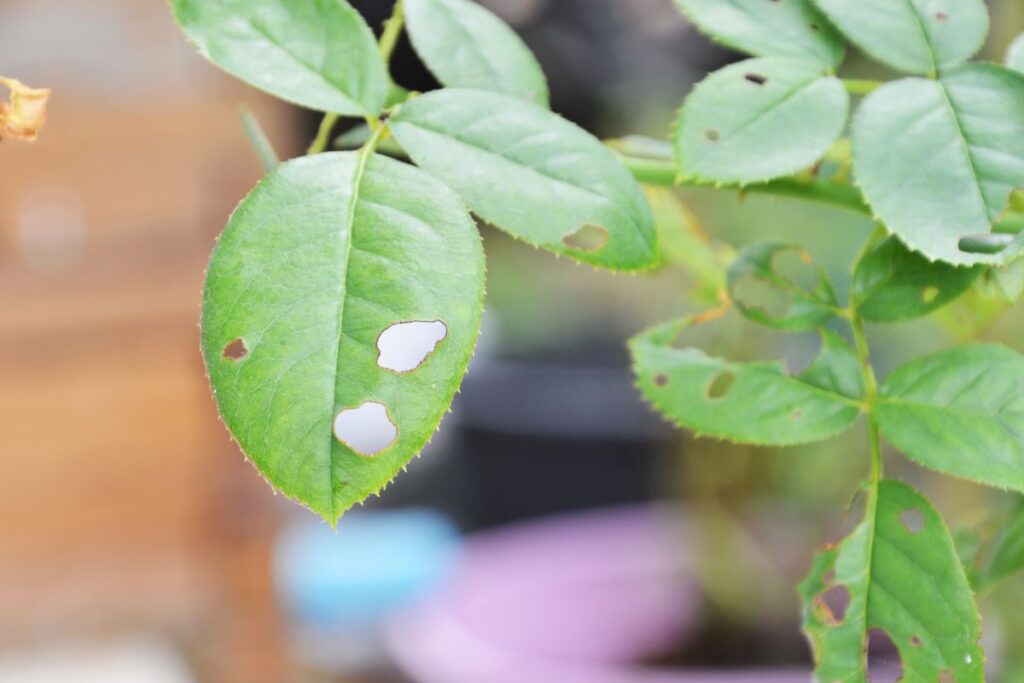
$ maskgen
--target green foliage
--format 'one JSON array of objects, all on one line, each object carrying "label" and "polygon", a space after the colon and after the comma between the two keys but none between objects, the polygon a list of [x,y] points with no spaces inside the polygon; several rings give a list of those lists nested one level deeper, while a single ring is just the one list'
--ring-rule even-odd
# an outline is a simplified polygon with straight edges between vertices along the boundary
[{"label": "green foliage", "polygon": [[388,89],[388,78],[371,31],[361,16],[344,0],[173,0],[172,5],[179,25],[204,56],[221,68],[252,85],[280,98],[311,109],[358,116],[375,115],[383,108]]},{"label": "green foliage", "polygon": [[[810,274],[813,285],[809,287],[801,284],[799,274],[784,273],[778,259],[787,254],[795,255],[804,267],[811,265],[811,257],[797,245],[767,241],[753,244],[742,250],[730,268],[728,274],[728,293],[737,308],[746,318],[763,325],[789,331],[812,330],[819,327],[834,317],[840,310],[832,283],[824,269],[811,270]],[[753,284],[761,290],[773,290],[779,310],[770,310],[765,306],[745,301],[741,290],[745,284]]]},{"label": "green foliage", "polygon": [[839,79],[826,75],[820,65],[790,58],[770,57],[749,60],[732,65],[713,74],[696,87],[683,106],[677,127],[676,150],[681,171],[685,176],[714,181],[742,183],[758,182],[792,174],[813,165],[826,153],[843,131],[849,111],[849,97]]},{"label": "green foliage", "polygon": [[521,98],[546,107],[549,95],[545,77],[533,54],[509,26],[483,6],[469,0],[406,0],[408,31],[414,48],[437,79],[448,87],[492,90]]},{"label": "green foliage", "polygon": [[1021,35],[1012,43],[1008,51],[1006,59],[1006,65],[1019,71],[1024,71],[1024,35]]},{"label": "green foliage", "polygon": [[659,326],[634,338],[630,344],[639,386],[653,406],[668,417],[698,434],[741,443],[779,446],[818,441],[846,431],[858,418],[861,408],[862,380],[856,356],[845,340],[832,332],[822,331],[822,351],[806,372],[794,376],[788,375],[781,362],[735,363],[711,356],[696,348],[674,348],[674,341],[694,322],[688,319]]},{"label": "green foliage", "polygon": [[883,384],[877,410],[878,425],[886,438],[915,461],[938,471],[998,487],[1024,490],[1024,357],[1005,347],[975,344],[950,349],[913,361],[890,375]]},{"label": "green foliage", "polygon": [[[481,317],[484,267],[480,240],[459,201],[443,184],[408,166],[381,156],[336,153],[287,162],[269,175],[237,209],[218,244],[208,272],[203,304],[202,345],[209,375],[222,417],[248,456],[273,485],[332,522],[349,506],[380,490],[421,449],[437,427],[460,382],[475,343]],[[390,326],[409,321],[441,321],[447,334],[419,366],[408,372],[395,372],[378,365],[380,335]],[[384,406],[397,434],[392,444],[370,456],[361,454],[336,437],[332,426],[339,412],[358,408],[369,401]]]},{"label": "green foliage", "polygon": [[837,67],[844,57],[845,47],[841,38],[809,0],[792,0],[771,3],[764,0],[675,0],[683,12],[710,37],[731,48],[757,56],[778,56],[813,61],[822,66],[832,68]]},{"label": "green foliage", "polygon": [[[802,588],[805,624],[821,682],[865,681],[867,633],[882,629],[899,647],[905,681],[984,681],[977,609],[945,526],[930,504],[905,484],[884,479],[880,435],[925,467],[988,485],[1024,491],[1024,358],[1008,348],[978,344],[956,347],[911,362],[877,383],[865,326],[921,318],[959,299],[1015,301],[1024,286],[1024,86],[1024,36],[1011,47],[1006,66],[964,63],[980,49],[989,25],[983,0],[676,0],[711,38],[757,57],[712,74],[685,100],[673,142],[609,146],[548,110],[548,89],[538,62],[509,26],[471,0],[399,0],[379,39],[345,0],[171,0],[176,19],[201,52],[224,70],[283,99],[327,113],[310,155],[325,150],[339,115],[364,119],[335,143],[360,149],[278,163],[252,116],[244,121],[269,173],[233,215],[212,257],[203,301],[202,348],[218,405],[230,432],[270,483],[334,523],[349,506],[380,490],[426,443],[448,408],[469,361],[480,323],[484,268],[480,240],[467,209],[522,241],[603,269],[639,272],[663,264],[688,271],[697,302],[720,307],[653,328],[629,342],[640,390],[661,414],[695,433],[745,444],[784,446],[835,438],[863,417],[869,437],[867,507],[863,522],[838,547],[820,554]],[[854,259],[849,303],[841,304],[829,276],[797,245],[765,240],[735,252],[706,233],[669,187],[677,184],[814,200],[875,217],[881,227]],[[675,344],[679,336],[731,309],[752,322],[786,331],[817,331],[822,348],[806,371],[789,374],[780,362],[735,362]],[[984,588],[1024,568],[1024,514],[1012,520],[971,575]],[[419,96],[395,83],[386,66],[406,20],[415,50],[445,88]],[[879,62],[911,75],[886,84],[840,78],[846,37]],[[392,358],[394,338],[415,328],[420,351]],[[849,139],[842,138],[853,93],[863,97]],[[841,618],[828,604],[831,591],[846,591],[849,604]],[[411,159],[421,170],[376,152]]]},{"label": "green foliage", "polygon": [[[898,648],[902,665],[902,681],[955,681],[965,683],[984,682],[984,654],[978,642],[980,635],[979,618],[968,583],[944,523],[929,502],[911,487],[888,479],[877,484],[877,491],[869,495],[863,522],[836,548],[823,552],[815,559],[812,572],[799,588],[804,604],[804,625],[815,654],[815,679],[819,681],[845,681],[866,683],[868,633],[875,630],[885,633]],[[849,601],[844,614],[837,614],[833,605],[841,596]]]},{"label": "green foliage", "polygon": [[908,249],[894,237],[888,237],[872,245],[856,265],[851,286],[851,297],[861,318],[871,322],[890,323],[909,320],[927,315],[959,297],[974,283],[982,272],[980,267],[958,267],[945,263],[928,261],[924,256]]},{"label": "green foliage", "polygon": [[866,53],[883,63],[906,73],[931,76],[968,60],[980,50],[988,31],[989,19],[984,0],[902,0],[896,3],[889,0],[813,0],[839,30]]},{"label": "green foliage", "polygon": [[937,80],[907,79],[890,83],[870,95],[859,110],[854,125],[854,164],[859,185],[882,222],[908,245],[928,257],[956,264],[1006,262],[1021,251],[1020,242],[996,255],[964,252],[961,239],[990,234],[993,224],[1006,211],[1011,191],[1024,186],[1024,135],[1007,121],[1024,121],[1024,75],[998,66],[977,64],[960,67]]},{"label": "green foliage", "polygon": [[[416,163],[451,186],[478,216],[524,241],[596,266],[620,270],[642,270],[657,264],[656,235],[649,206],[636,182],[611,152],[584,130],[545,109],[506,95],[483,91],[446,89],[418,97],[408,103],[388,122],[392,133]],[[574,235],[592,233],[597,241],[592,245],[575,245]]]}]

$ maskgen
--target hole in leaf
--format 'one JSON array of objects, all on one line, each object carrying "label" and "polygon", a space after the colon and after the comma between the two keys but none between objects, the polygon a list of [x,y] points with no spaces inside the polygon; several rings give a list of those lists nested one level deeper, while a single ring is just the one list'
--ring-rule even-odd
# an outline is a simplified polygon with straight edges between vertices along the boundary
[{"label": "hole in leaf", "polygon": [[900,521],[906,530],[912,534],[916,534],[923,530],[925,523],[925,518],[923,513],[920,509],[914,508],[900,513]]},{"label": "hole in leaf", "polygon": [[249,355],[249,351],[243,339],[239,338],[229,343],[224,349],[222,355],[224,359],[232,361],[239,361],[245,358]]},{"label": "hole in leaf", "polygon": [[594,252],[604,247],[609,242],[609,233],[603,226],[587,224],[580,227],[579,229],[563,238],[563,242],[567,247],[587,252]]},{"label": "hole in leaf", "polygon": [[963,237],[958,241],[958,249],[966,253],[997,254],[1006,248],[1012,241],[1014,236],[1010,234],[1000,233],[983,233],[985,234],[971,235]]},{"label": "hole in leaf", "polygon": [[935,301],[940,293],[940,289],[934,286],[924,287],[921,293],[922,302],[927,305]]},{"label": "hole in leaf", "polygon": [[720,373],[714,377],[708,386],[706,394],[709,399],[714,400],[723,398],[731,388],[735,380],[735,376],[732,372],[726,371]]},{"label": "hole in leaf", "polygon": [[849,589],[844,585],[838,585],[830,588],[820,596],[820,602],[826,609],[830,619],[835,624],[843,623],[851,601],[851,597]]},{"label": "hole in leaf", "polygon": [[956,678],[954,673],[950,670],[943,670],[939,675],[938,679],[938,683],[956,683]]},{"label": "hole in leaf", "polygon": [[966,654],[964,657],[964,663],[968,665],[969,665],[973,663],[973,658],[970,654]]},{"label": "hole in leaf", "polygon": [[447,336],[447,328],[442,321],[413,321],[396,323],[385,329],[377,339],[378,354],[377,363],[379,367],[401,373],[412,371],[421,366],[426,359]]},{"label": "hole in leaf", "polygon": [[343,410],[334,418],[333,429],[335,437],[342,443],[360,455],[371,456],[378,454],[392,444],[397,436],[397,428],[388,416],[387,409],[383,404],[371,401],[362,404],[356,408]]},{"label": "hole in leaf", "polygon": [[709,129],[704,133],[709,141],[716,142],[720,140],[721,136],[720,132],[716,129]]},{"label": "hole in leaf", "polygon": [[789,294],[781,289],[774,283],[768,282],[753,275],[743,275],[735,285],[732,294],[733,299],[749,309],[759,309],[767,315],[776,318],[784,316],[789,312],[791,303]]},{"label": "hole in leaf", "polygon": [[756,85],[761,86],[767,83],[768,78],[760,74],[749,73],[745,74],[745,79],[750,82]]},{"label": "hole in leaf", "polygon": [[814,265],[813,259],[809,253],[801,249],[784,249],[777,252],[772,258],[772,268],[775,273],[789,281],[804,291],[812,291],[818,283],[821,271]]},{"label": "hole in leaf", "polygon": [[867,644],[868,662],[868,680],[872,683],[896,683],[902,679],[903,664],[897,647],[888,634],[883,631],[876,629],[869,631]]},{"label": "hole in leaf", "polygon": [[655,385],[659,387],[663,387],[668,385],[670,380],[668,376],[664,374],[659,374],[654,377],[654,381]]}]

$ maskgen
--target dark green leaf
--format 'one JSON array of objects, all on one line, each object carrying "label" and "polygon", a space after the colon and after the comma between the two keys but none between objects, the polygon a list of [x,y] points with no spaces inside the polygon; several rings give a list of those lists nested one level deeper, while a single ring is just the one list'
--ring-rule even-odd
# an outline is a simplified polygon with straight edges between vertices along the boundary
[{"label": "dark green leaf", "polygon": [[696,87],[686,100],[680,114],[676,132],[676,152],[681,174],[686,177],[726,183],[754,183],[792,174],[812,166],[826,153],[843,131],[849,112],[849,97],[839,79],[824,75],[821,66],[789,58],[774,57],[749,60],[732,65],[714,73]]},{"label": "dark green leaf", "polygon": [[883,223],[909,246],[930,258],[960,264],[1005,263],[1021,251],[1020,239],[997,254],[970,253],[962,249],[962,241],[991,234],[993,225],[1007,208],[1012,190],[1024,187],[1024,135],[1018,125],[1009,123],[1024,120],[1024,75],[995,65],[971,64],[947,74],[941,80],[905,79],[882,86],[866,99],[856,117],[853,132],[855,173],[867,199]]},{"label": "dark green leaf", "polygon": [[639,386],[649,401],[665,416],[702,436],[710,436],[742,443],[780,446],[823,440],[843,432],[857,420],[861,407],[861,373],[856,354],[842,338],[830,331],[822,331],[822,351],[809,369],[799,376],[788,376],[779,362],[735,363],[711,356],[696,348],[674,348],[673,343],[693,322],[686,320],[662,325],[639,335],[629,343]]},{"label": "dark green leaf", "polygon": [[993,546],[988,560],[980,576],[980,589],[989,589],[997,583],[1024,570],[1024,507],[1019,507],[998,535]]},{"label": "dark green leaf", "polygon": [[731,48],[759,56],[778,56],[795,58],[833,68],[838,66],[844,57],[845,47],[842,39],[809,0],[790,0],[769,2],[765,0],[675,0],[683,11],[702,31],[717,41]]},{"label": "dark green leaf", "polygon": [[469,0],[405,0],[408,30],[412,44],[428,68],[442,84],[451,87],[490,90],[507,94],[544,106],[548,104],[548,90],[546,80],[539,64],[529,49],[511,28],[486,8]]},{"label": "dark green leaf", "polygon": [[[838,547],[817,555],[810,576],[799,587],[803,603],[804,628],[815,654],[815,680],[866,683],[867,679],[867,634],[874,629],[884,632],[898,648],[902,667],[901,681],[984,683],[984,654],[979,644],[980,622],[974,599],[946,527],[937,512],[925,498],[904,483],[889,480],[878,483],[877,499],[870,495],[864,520]],[[842,598],[847,603],[841,615],[834,607]]]},{"label": "dark green leaf", "polygon": [[1024,357],[1003,346],[973,344],[940,352],[912,362],[896,371],[884,381],[876,411],[879,426],[884,436],[913,460],[938,471],[998,487],[1024,491]]},{"label": "dark green leaf", "polygon": [[818,6],[849,39],[869,55],[886,64],[907,73],[933,76],[943,70],[965,62],[978,52],[984,42],[989,26],[988,12],[982,0],[815,0]]},{"label": "dark green leaf", "polygon": [[254,86],[293,103],[312,109],[356,116],[375,115],[382,109],[388,89],[388,77],[373,34],[361,16],[344,0],[172,0],[175,16],[182,29],[203,55],[226,71]]},{"label": "dark green leaf", "polygon": [[[749,319],[767,326],[791,331],[815,329],[834,317],[839,307],[831,281],[823,268],[814,268],[810,255],[797,245],[771,241],[754,243],[743,249],[731,265],[728,275],[729,295],[739,311]],[[779,259],[786,254],[797,257],[795,262],[784,269]],[[810,283],[801,283],[797,273],[790,273],[798,266],[810,278]],[[755,299],[755,295],[761,295],[762,299]]]},{"label": "dark green leaf", "polygon": [[865,253],[856,266],[851,287],[851,297],[860,317],[873,322],[896,322],[925,316],[954,300],[967,290],[983,271],[981,267],[958,267],[940,262],[931,262],[923,256],[908,249],[894,237],[889,237],[874,245]]},{"label": "dark green leaf", "polygon": [[634,178],[613,153],[590,134],[549,111],[507,95],[483,91],[446,89],[422,95],[405,104],[389,123],[395,137],[416,163],[454,188],[477,215],[521,240],[593,265],[618,270],[643,270],[658,263],[656,237],[650,208]]},{"label": "dark green leaf", "polygon": [[[483,259],[480,239],[470,218],[450,189],[415,168],[377,155],[368,160],[355,153],[328,153],[285,163],[267,177],[239,206],[216,247],[208,273],[203,304],[202,345],[209,376],[223,419],[251,461],[273,485],[333,523],[351,505],[380,490],[427,442],[447,409],[466,369],[479,328],[483,290]],[[398,364],[389,359],[397,344],[413,357]],[[430,326],[428,339],[402,323]]]}]

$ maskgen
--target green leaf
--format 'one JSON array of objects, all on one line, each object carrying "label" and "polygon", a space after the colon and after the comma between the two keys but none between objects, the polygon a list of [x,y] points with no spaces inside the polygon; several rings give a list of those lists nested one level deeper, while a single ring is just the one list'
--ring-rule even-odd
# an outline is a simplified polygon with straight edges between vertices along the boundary
[{"label": "green leaf", "polygon": [[[996,254],[970,253],[960,247],[976,236],[989,237],[994,222],[1006,211],[1012,190],[1024,187],[1024,136],[1013,122],[1024,120],[1024,75],[995,65],[973,64],[954,70],[939,80],[905,79],[884,85],[867,98],[856,115],[853,132],[855,173],[864,195],[882,222],[912,248],[930,258],[960,264],[1008,262],[1020,249],[1020,239]],[[1012,242],[1012,236],[1004,236],[1003,246]]]},{"label": "green leaf", "polygon": [[867,54],[885,64],[911,74],[934,76],[941,71],[965,62],[981,49],[988,32],[990,22],[984,0],[856,0],[813,0],[843,34]]},{"label": "green leaf", "polygon": [[778,56],[810,61],[833,68],[840,64],[846,50],[841,37],[809,0],[786,0],[782,2],[769,2],[762,0],[675,0],[683,12],[705,33],[725,46],[757,56]]},{"label": "green leaf", "polygon": [[820,66],[789,58],[772,57],[749,60],[723,68],[700,83],[687,98],[680,113],[676,134],[677,159],[682,176],[726,183],[754,183],[792,174],[812,166],[826,153],[843,131],[849,112],[849,96],[839,79],[824,74]]},{"label": "green leaf", "polygon": [[997,487],[1024,491],[1024,357],[1005,347],[974,343],[940,352],[912,362],[891,374],[883,384],[876,414],[881,433],[894,445],[920,464],[941,472]]},{"label": "green leaf", "polygon": [[1008,67],[1020,71],[1024,71],[1024,33],[1011,44],[1006,57],[1006,63]]},{"label": "green leaf", "polygon": [[[748,319],[766,326],[793,331],[815,329],[834,317],[839,309],[834,288],[824,268],[813,269],[810,255],[797,245],[773,241],[765,241],[752,244],[742,250],[732,264],[728,274],[728,293],[737,309]],[[779,259],[786,254],[797,256],[796,264],[782,264]],[[799,266],[805,273],[789,272],[795,270],[793,266]],[[800,283],[802,273],[809,283]]]},{"label": "green leaf", "polygon": [[1016,302],[1024,292],[1024,259],[1019,258],[1005,266],[989,268],[982,279],[981,283],[982,291],[990,295],[994,295],[1006,303],[1011,304]]},{"label": "green leaf", "polygon": [[999,582],[1024,570],[1024,507],[1019,507],[996,538],[984,569],[980,573],[980,589],[985,590],[989,589]]},{"label": "green leaf", "polygon": [[226,71],[254,86],[280,98],[311,109],[355,116],[377,115],[381,110],[388,90],[388,77],[373,34],[359,13],[344,0],[173,0],[172,5],[177,20],[182,29],[205,57]]},{"label": "green leaf", "polygon": [[539,64],[530,50],[508,25],[486,8],[469,0],[406,0],[407,25],[412,44],[428,68],[444,86],[490,90],[517,97],[547,107],[549,96],[547,82]]},{"label": "green leaf", "polygon": [[653,267],[658,261],[655,229],[649,205],[635,180],[615,155],[587,132],[545,109],[503,94],[473,90],[439,90],[416,98],[404,105],[388,122],[395,137],[416,163],[452,186],[479,217],[524,241],[596,266],[619,270],[639,270]]},{"label": "green leaf", "polygon": [[673,348],[673,342],[694,322],[688,319],[662,325],[638,335],[629,344],[640,389],[657,410],[670,419],[702,436],[709,436],[741,443],[779,446],[813,442],[829,438],[845,431],[856,421],[860,413],[862,392],[861,372],[857,357],[846,341],[831,331],[822,331],[822,351],[806,372],[796,376],[787,375],[780,362],[736,363],[712,356],[696,348]]},{"label": "green leaf", "polygon": [[856,266],[851,287],[851,297],[859,315],[867,321],[885,323],[909,320],[927,315],[954,300],[964,293],[983,272],[981,267],[959,267],[940,262],[931,262],[923,256],[908,249],[894,237],[890,236],[873,245],[862,257]]},{"label": "green leaf", "polygon": [[[902,664],[901,681],[980,683],[984,682],[984,654],[979,644],[980,622],[975,602],[947,529],[937,512],[923,496],[902,482],[889,480],[878,483],[877,497],[869,496],[866,514],[860,525],[838,547],[817,555],[810,575],[800,586],[805,631],[814,651],[816,681],[860,683],[867,682],[867,634],[874,629],[884,632],[897,647]],[[842,597],[848,602],[842,615],[829,605]]]},{"label": "green leaf", "polygon": [[[478,332],[482,307],[484,265],[480,240],[471,219],[449,188],[412,167],[377,155],[368,160],[355,153],[329,153],[287,162],[263,180],[234,213],[215,250],[207,276],[202,316],[202,346],[211,383],[224,421],[251,461],[273,485],[333,523],[350,506],[379,491],[424,446],[445,413],[466,369]],[[426,340],[401,324],[416,321],[434,329]],[[396,342],[414,357],[397,364],[390,358]]]}]

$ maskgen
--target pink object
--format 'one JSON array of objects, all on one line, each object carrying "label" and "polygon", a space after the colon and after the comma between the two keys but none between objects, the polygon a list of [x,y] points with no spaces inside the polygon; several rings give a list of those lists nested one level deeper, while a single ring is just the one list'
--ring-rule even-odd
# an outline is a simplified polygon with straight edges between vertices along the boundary
[{"label": "pink object", "polygon": [[407,674],[420,683],[737,683],[785,683],[810,680],[808,671],[745,675],[733,673],[684,674],[636,669],[630,663],[668,648],[682,639],[693,623],[698,602],[696,590],[686,571],[686,530],[678,510],[647,506],[587,513],[517,526],[469,539],[452,582],[415,612],[398,617],[387,630],[388,647]]}]

